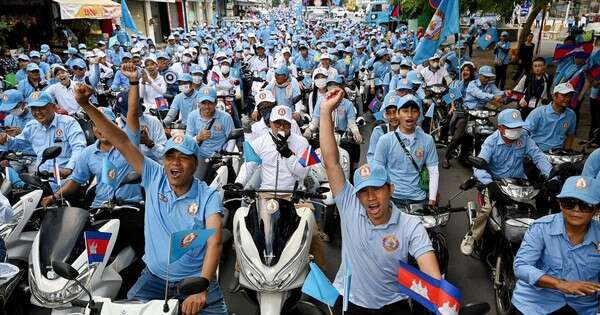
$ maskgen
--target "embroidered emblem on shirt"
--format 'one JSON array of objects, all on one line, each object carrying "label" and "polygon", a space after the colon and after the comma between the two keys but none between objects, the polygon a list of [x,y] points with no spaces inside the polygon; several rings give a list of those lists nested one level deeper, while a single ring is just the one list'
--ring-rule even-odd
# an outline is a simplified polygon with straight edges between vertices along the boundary
[{"label": "embroidered emblem on shirt", "polygon": [[266,98],[266,93],[263,92],[259,94],[259,99],[263,100],[264,99]]},{"label": "embroidered emblem on shirt", "polygon": [[523,143],[521,139],[518,139],[516,142],[516,147],[519,148],[523,147]]},{"label": "embroidered emblem on shirt", "polygon": [[55,133],[55,137],[62,137],[63,135],[63,133],[62,128],[61,130],[60,128],[56,130]]},{"label": "embroidered emblem on shirt", "polygon": [[179,135],[177,135],[173,137],[173,143],[177,144],[181,144],[183,141],[183,136]]},{"label": "embroidered emblem on shirt", "polygon": [[563,128],[566,129],[570,126],[569,125],[568,122],[564,122],[563,124]]},{"label": "embroidered emblem on shirt", "polygon": [[197,238],[197,233],[193,232],[191,232],[183,238],[180,245],[181,245],[181,248],[186,248],[191,245],[193,241]]},{"label": "embroidered emblem on shirt", "polygon": [[360,169],[359,173],[362,178],[365,179],[369,177],[371,173],[371,170],[369,165],[363,165]]},{"label": "embroidered emblem on shirt", "polygon": [[33,100],[35,100],[39,99],[41,93],[39,91],[35,91],[31,96],[32,101]]},{"label": "embroidered emblem on shirt", "polygon": [[187,210],[188,214],[193,216],[197,214],[198,210],[198,206],[197,203],[193,202],[190,204],[189,205]]},{"label": "embroidered emblem on shirt", "polygon": [[113,180],[116,178],[116,170],[114,169],[110,169],[107,174],[108,178],[112,181]]},{"label": "embroidered emblem on shirt", "polygon": [[588,185],[587,186],[587,181],[583,178],[581,178],[576,181],[576,188],[582,190],[586,189]]},{"label": "embroidered emblem on shirt", "polygon": [[215,125],[214,127],[216,132],[221,132],[222,130],[222,125],[220,124],[215,124]]},{"label": "embroidered emblem on shirt", "polygon": [[420,160],[421,159],[423,159],[424,155],[424,149],[422,148],[417,148],[415,152],[415,154],[416,158]]},{"label": "embroidered emblem on shirt", "polygon": [[160,202],[166,203],[168,201],[167,197],[164,194],[158,193],[158,198]]},{"label": "embroidered emblem on shirt", "polygon": [[399,246],[399,241],[395,235],[391,234],[386,236],[382,239],[382,245],[386,252],[393,252],[397,250]]},{"label": "embroidered emblem on shirt", "polygon": [[7,102],[9,100],[9,96],[5,94],[2,96],[2,100],[5,102]]}]

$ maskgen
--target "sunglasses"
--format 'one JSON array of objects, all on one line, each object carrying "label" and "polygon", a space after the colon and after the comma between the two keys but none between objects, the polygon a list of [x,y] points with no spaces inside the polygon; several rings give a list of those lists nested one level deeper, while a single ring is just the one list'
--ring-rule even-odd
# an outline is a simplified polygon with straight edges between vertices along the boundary
[{"label": "sunglasses", "polygon": [[578,211],[577,209],[578,212],[591,213],[595,211],[599,208],[600,208],[600,205],[596,204],[590,204],[578,199],[574,198],[560,198],[559,201],[560,207],[565,210],[574,211],[577,205]]},{"label": "sunglasses", "polygon": [[73,69],[74,70],[84,70],[85,68],[78,67],[74,66]]}]

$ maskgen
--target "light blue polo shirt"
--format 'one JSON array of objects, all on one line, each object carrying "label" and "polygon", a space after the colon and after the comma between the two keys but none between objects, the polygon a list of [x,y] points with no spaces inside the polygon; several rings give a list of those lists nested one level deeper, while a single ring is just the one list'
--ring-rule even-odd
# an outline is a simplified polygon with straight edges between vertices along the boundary
[{"label": "light blue polo shirt", "polygon": [[173,100],[170,107],[165,119],[167,122],[171,122],[176,121],[180,118],[182,123],[186,124],[190,113],[194,110],[198,108],[198,90],[194,90],[189,96],[182,92],[176,95]]},{"label": "light blue polo shirt", "polygon": [[[234,126],[233,120],[229,114],[220,110],[215,110],[215,113],[213,117],[215,120],[210,129],[212,137],[204,141],[199,146],[199,156],[203,158],[211,157],[216,151],[220,150],[223,145],[226,141]],[[190,113],[186,126],[186,135],[193,137],[197,136],[201,131],[206,128],[210,120],[210,119],[207,120],[201,117],[198,108]]]},{"label": "light blue polo shirt", "polygon": [[478,79],[470,82],[467,87],[463,105],[467,109],[479,109],[484,107],[495,96],[503,94],[503,91],[499,90],[493,82],[491,82],[483,86],[480,80]]},{"label": "light blue polo shirt", "polygon": [[[344,132],[348,129],[348,125],[349,121],[356,121],[356,110],[352,103],[348,99],[344,98],[334,112],[335,120],[334,122],[335,130]],[[320,116],[320,105],[323,99],[324,98],[319,98],[314,108],[313,117],[318,120]]]},{"label": "light blue polo shirt", "polygon": [[[385,167],[389,173],[391,181],[395,186],[393,197],[399,199],[413,200],[417,201],[426,199],[426,192],[419,187],[419,170],[417,170],[410,159],[400,145],[397,138],[394,133],[388,133],[380,137],[375,152],[373,162],[381,165]],[[416,128],[413,138],[398,131],[395,131],[400,137],[416,162],[419,168],[434,166],[438,165],[438,157],[434,140],[420,128]]]},{"label": "light blue polo shirt", "polygon": [[[206,220],[216,213],[222,215],[222,201],[217,191],[198,179],[194,179],[190,190],[184,195],[177,197],[168,182],[164,167],[148,157],[144,157],[144,163],[142,173],[142,186],[146,191],[145,206],[144,231],[145,239],[145,253],[143,259],[152,274],[166,280],[166,272],[169,256],[170,235],[178,231],[195,228],[206,229]],[[198,276],[202,269],[206,246],[202,246],[188,251],[178,260],[169,265],[169,280],[178,281],[194,276]]]},{"label": "light blue polo shirt", "polygon": [[542,151],[548,151],[552,149],[556,149],[563,148],[565,139],[570,135],[575,135],[576,119],[575,111],[567,107],[564,113],[557,113],[553,108],[551,103],[537,108],[530,113],[526,119],[525,129],[529,131],[531,137]]},{"label": "light blue polo shirt", "polygon": [[399,266],[398,260],[406,262],[409,255],[416,258],[428,252],[433,250],[429,237],[419,218],[402,212],[391,202],[392,212],[389,223],[376,226],[372,224],[358,198],[353,192],[354,188],[347,180],[340,194],[335,196],[335,201],[340,213],[343,240],[342,247],[343,256],[341,264],[335,279],[334,286],[344,296],[344,276],[347,264],[351,265],[352,273],[349,298],[350,302],[359,306],[372,309],[378,309],[384,306],[408,298],[400,292],[397,277],[397,273]]},{"label": "light blue polo shirt", "polygon": [[[382,125],[378,125],[380,126],[376,126],[373,130],[369,141],[369,145],[367,155],[367,162],[372,162],[375,155],[376,146],[380,139],[384,134],[384,126]],[[389,124],[385,124],[385,128],[389,133]]]},{"label": "light blue polo shirt", "polygon": [[565,279],[571,281],[588,281],[596,283],[600,282],[600,253],[597,248],[600,241],[600,222],[593,219],[582,243],[574,246],[571,243],[565,230],[563,214],[559,213],[540,218],[531,225],[526,233],[514,261],[515,274],[518,279],[512,300],[517,309],[525,314],[548,314],[566,305],[570,306],[579,314],[597,314],[599,297],[598,293],[588,296],[582,296],[566,295],[558,291],[539,287],[535,285],[544,274],[559,279]]},{"label": "light blue polo shirt", "polygon": [[593,178],[600,179],[600,149],[595,149],[588,157],[585,163],[583,171],[581,175],[584,176],[592,177]]}]

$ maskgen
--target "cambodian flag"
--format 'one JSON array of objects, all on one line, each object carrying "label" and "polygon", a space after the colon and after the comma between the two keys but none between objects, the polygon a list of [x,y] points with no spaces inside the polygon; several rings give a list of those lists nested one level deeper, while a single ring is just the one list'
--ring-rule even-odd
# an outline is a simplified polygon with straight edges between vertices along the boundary
[{"label": "cambodian flag", "polygon": [[589,72],[594,80],[600,80],[600,64],[594,64],[596,65],[591,65],[589,69]]},{"label": "cambodian flag", "polygon": [[103,262],[108,246],[112,233],[105,232],[91,231],[85,231],[84,234],[86,248],[88,259],[88,263],[90,264]]},{"label": "cambodian flag", "polygon": [[438,280],[431,277],[420,271],[414,267],[400,260],[400,267],[398,273],[398,280],[400,283],[400,290],[405,294],[434,313],[444,315],[459,314],[461,295],[459,290],[451,284],[445,280]]},{"label": "cambodian flag", "polygon": [[167,109],[169,106],[167,99],[162,95],[160,95],[155,98],[155,100],[156,108],[159,110]]},{"label": "cambodian flag", "polygon": [[507,99],[514,101],[519,101],[523,98],[525,94],[517,91],[512,90],[514,91],[509,91],[511,92],[507,94]]},{"label": "cambodian flag", "polygon": [[306,167],[311,166],[317,164],[321,162],[316,152],[312,146],[308,146],[304,152],[303,152],[298,161],[303,167]]},{"label": "cambodian flag", "polygon": [[572,85],[572,86],[575,91],[570,101],[570,107],[574,109],[575,108],[577,107],[578,97],[579,99],[579,94],[581,91],[585,82],[586,76],[585,78],[585,73],[582,68],[573,76],[571,80],[567,82]]},{"label": "cambodian flag", "polygon": [[553,61],[557,61],[571,56],[575,56],[579,57],[586,58],[590,56],[593,49],[593,45],[592,42],[584,42],[579,44],[573,45],[569,45],[557,44],[555,50],[553,57]]},{"label": "cambodian flag", "polygon": [[430,21],[426,31],[416,49],[413,61],[416,64],[421,64],[436,53],[440,44],[445,41],[448,36],[454,34],[459,33],[459,5],[458,0],[442,0]]}]

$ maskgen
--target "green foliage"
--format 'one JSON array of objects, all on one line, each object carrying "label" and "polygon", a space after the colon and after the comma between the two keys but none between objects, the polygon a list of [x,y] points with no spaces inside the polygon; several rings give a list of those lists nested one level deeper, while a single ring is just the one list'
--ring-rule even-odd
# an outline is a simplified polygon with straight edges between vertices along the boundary
[{"label": "green foliage", "polygon": [[401,0],[400,2],[402,10],[402,17],[405,19],[413,19],[418,17],[421,13],[425,7],[429,5],[427,0]]},{"label": "green foliage", "polygon": [[9,34],[12,30],[13,28],[12,26],[5,22],[0,22],[0,45],[8,44],[7,43],[7,39]]}]

